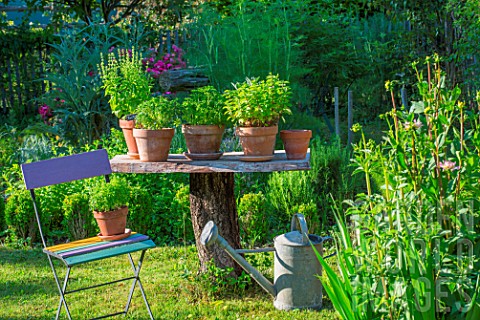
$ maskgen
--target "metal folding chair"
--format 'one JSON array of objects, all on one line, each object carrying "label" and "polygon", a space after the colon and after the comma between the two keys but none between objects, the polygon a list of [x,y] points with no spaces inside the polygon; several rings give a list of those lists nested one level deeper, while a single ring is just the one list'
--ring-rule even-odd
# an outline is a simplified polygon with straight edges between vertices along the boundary
[{"label": "metal folding chair", "polygon": [[[31,163],[21,165],[26,188],[30,191],[32,198],[41,238],[44,248],[42,252],[46,253],[53,272],[60,296],[56,317],[58,320],[63,306],[69,319],[72,319],[66,296],[72,293],[95,288],[124,281],[132,280],[126,305],[123,311],[101,316],[94,319],[99,319],[122,314],[127,314],[135,288],[138,286],[151,319],[154,319],[140,279],[140,272],[146,250],[155,247],[154,242],[145,235],[134,233],[127,238],[116,241],[103,241],[97,237],[80,240],[64,244],[47,247],[43,231],[34,189],[52,185],[98,176],[105,176],[106,181],[110,182],[108,176],[112,172],[106,150],[101,149],[96,151]],[[133,276],[72,290],[67,290],[70,272],[73,266],[89,262],[117,256],[127,254],[133,272]],[[57,274],[52,258],[60,259],[66,265],[66,274],[62,284]],[[130,253],[141,251],[140,256],[136,264]]]}]

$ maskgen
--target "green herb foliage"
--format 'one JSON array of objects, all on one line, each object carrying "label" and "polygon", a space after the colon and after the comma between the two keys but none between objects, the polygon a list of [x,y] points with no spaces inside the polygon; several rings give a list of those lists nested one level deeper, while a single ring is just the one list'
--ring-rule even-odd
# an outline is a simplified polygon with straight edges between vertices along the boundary
[{"label": "green herb foliage", "polygon": [[101,180],[94,184],[89,191],[90,199],[90,208],[93,210],[103,212],[114,210],[122,207],[127,205],[129,200],[130,192],[128,184],[126,180],[118,177],[113,177],[109,183]]},{"label": "green herb foliage", "polygon": [[[477,269],[480,264],[478,226],[479,170],[478,115],[477,110],[468,108],[459,98],[461,93],[458,87],[447,88],[445,76],[440,67],[441,59],[437,56],[426,59],[425,64],[413,63],[413,69],[418,78],[417,85],[419,100],[413,102],[410,110],[396,107],[395,82],[387,82],[386,87],[393,104],[393,110],[384,116],[389,128],[381,144],[368,140],[362,131],[359,143],[354,146],[354,173],[363,174],[366,184],[365,193],[357,194],[355,201],[347,201],[349,206],[346,213],[351,223],[347,224],[339,209],[335,208],[338,231],[336,235],[339,258],[340,277],[328,270],[326,274],[331,287],[328,293],[337,311],[346,319],[443,319],[476,318],[480,309],[479,293],[480,285]],[[373,178],[377,183],[379,190],[374,189]],[[357,125],[354,130],[362,129]]]},{"label": "green herb foliage", "polygon": [[99,66],[100,76],[103,82],[102,86],[105,90],[105,95],[109,96],[109,103],[113,113],[120,119],[124,119],[128,116],[136,113],[136,108],[144,102],[150,99],[152,84],[152,80],[144,70],[138,50],[135,47],[130,50],[121,49],[117,52],[110,52],[105,60],[103,56]]},{"label": "green herb foliage", "polygon": [[255,78],[250,79],[248,78],[244,82],[234,84],[234,90],[226,90],[224,94],[226,98],[225,109],[226,113],[231,121],[240,126],[251,127],[272,126],[277,124],[282,115],[291,114],[290,105],[291,91],[288,81],[280,80],[278,75],[269,74],[265,79]]},{"label": "green herb foliage", "polygon": [[212,86],[205,86],[191,91],[190,95],[184,99],[181,105],[181,117],[186,124],[195,125],[224,125],[226,122],[226,117],[224,113],[224,96]]},{"label": "green herb foliage", "polygon": [[177,117],[176,113],[179,105],[177,98],[160,96],[153,96],[150,97],[140,104],[136,110],[137,113],[136,118],[137,127],[149,130],[156,130],[171,127],[177,122]]}]

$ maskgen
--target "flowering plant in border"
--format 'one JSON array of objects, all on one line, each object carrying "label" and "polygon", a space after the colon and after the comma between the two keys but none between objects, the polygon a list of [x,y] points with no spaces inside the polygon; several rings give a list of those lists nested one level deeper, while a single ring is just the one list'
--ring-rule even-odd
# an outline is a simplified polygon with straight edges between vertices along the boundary
[{"label": "flowering plant in border", "polygon": [[480,168],[480,121],[477,108],[468,109],[460,99],[459,87],[447,88],[446,80],[440,66],[440,57],[426,59],[426,68],[423,73],[414,63],[420,100],[411,103],[411,108],[396,106],[394,92],[395,82],[387,82],[386,87],[392,98],[393,110],[384,116],[389,128],[380,144],[366,138],[358,124],[353,129],[361,132],[360,142],[354,146],[354,173],[364,174],[367,192],[357,195],[356,201],[349,201],[346,213],[352,223],[348,226],[338,207],[334,207],[338,230],[336,234],[340,277],[319,256],[329,284],[324,286],[336,310],[346,319],[478,319],[480,312],[480,276],[477,271],[480,266]]},{"label": "flowering plant in border", "polygon": [[168,70],[186,68],[186,63],[183,59],[183,55],[184,53],[182,49],[175,45],[172,45],[173,53],[168,53],[159,58],[158,57],[159,54],[156,48],[150,48],[148,54],[146,58],[142,59],[142,62],[146,69],[146,72],[150,74],[153,78],[157,78],[164,72]]}]

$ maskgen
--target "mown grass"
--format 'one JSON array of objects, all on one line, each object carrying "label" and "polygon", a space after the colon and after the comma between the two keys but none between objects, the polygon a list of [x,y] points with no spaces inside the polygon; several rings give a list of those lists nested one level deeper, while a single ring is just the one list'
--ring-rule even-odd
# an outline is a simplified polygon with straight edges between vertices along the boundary
[{"label": "mown grass", "polygon": [[[142,271],[142,281],[154,315],[156,319],[307,319],[338,319],[327,297],[323,297],[324,307],[321,311],[279,311],[274,308],[272,298],[254,282],[243,290],[234,286],[226,286],[218,292],[214,293],[209,286],[209,282],[204,278],[195,276],[198,269],[198,260],[195,247],[158,247],[148,252]],[[38,249],[14,249],[0,246],[0,319],[54,319],[58,301],[58,292],[46,256]],[[72,294],[68,298],[73,318],[84,319],[111,312],[121,311],[129,289],[129,283],[119,283],[108,287]],[[71,274],[72,282],[70,289],[100,281],[103,277],[113,273],[117,276],[129,276],[130,270],[126,268],[126,257],[119,257],[106,261],[90,263],[73,269]],[[136,290],[127,319],[149,319],[140,292]],[[67,319],[64,311],[61,319]],[[115,308],[110,307],[112,303],[117,303]]]}]

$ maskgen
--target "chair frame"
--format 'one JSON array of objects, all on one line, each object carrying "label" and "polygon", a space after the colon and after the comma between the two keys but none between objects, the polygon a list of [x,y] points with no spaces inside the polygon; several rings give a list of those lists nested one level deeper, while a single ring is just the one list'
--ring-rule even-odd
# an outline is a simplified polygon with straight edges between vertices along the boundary
[{"label": "chair frame", "polygon": [[[66,299],[66,295],[77,292],[92,289],[117,283],[132,280],[127,301],[123,311],[113,313],[94,318],[99,319],[123,314],[127,315],[137,283],[151,320],[154,318],[140,279],[140,273],[146,251],[156,245],[147,237],[136,233],[137,242],[117,245],[113,243],[105,244],[108,248],[96,249],[94,253],[81,253],[73,257],[63,257],[47,248],[35,194],[35,189],[56,184],[64,183],[103,175],[108,184],[109,176],[112,172],[106,150],[100,149],[95,151],[69,156],[25,164],[21,165],[26,188],[30,191],[43,248],[43,252],[47,254],[48,261],[52,270],[60,297],[55,319],[59,318],[63,306],[65,308],[68,318],[72,319],[69,307]],[[133,272],[132,276],[101,283],[68,291],[67,290],[71,270],[73,266],[117,256],[127,254]],[[66,268],[66,273],[62,283],[58,275],[52,258],[56,258],[62,261]],[[136,264],[131,254],[136,251],[142,251]]]}]

